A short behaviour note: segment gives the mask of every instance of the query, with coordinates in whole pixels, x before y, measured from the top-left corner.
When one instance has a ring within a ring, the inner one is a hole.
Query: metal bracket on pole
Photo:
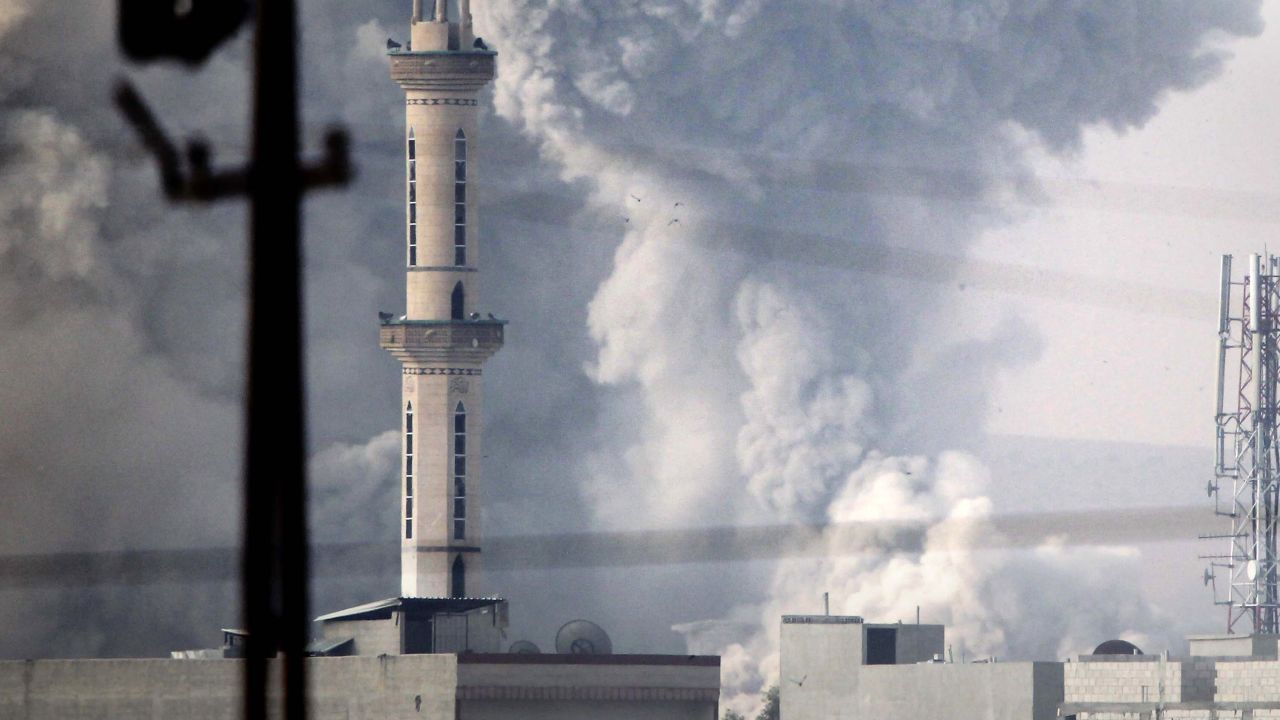
[[[126,80],[117,85],[115,103],[157,162],[164,196],[178,202],[209,202],[246,195],[250,202],[250,301],[244,482],[244,537],[241,562],[243,621],[246,628],[243,707],[247,720],[264,720],[269,716],[306,720],[305,652],[311,621],[307,602],[309,570],[305,467],[300,216],[301,195],[309,188],[346,184],[352,176],[346,133],[337,129],[328,134],[323,162],[307,167],[299,161],[295,0],[260,0],[256,3],[253,72],[253,138],[251,160],[244,168],[216,171],[211,167],[211,148],[201,140],[186,143],[185,161],[136,90]],[[238,28],[249,8],[245,0],[120,0],[120,34],[122,49],[135,60],[171,59],[197,65]],[[283,654],[282,682],[283,712],[271,712],[268,702],[268,659]]]

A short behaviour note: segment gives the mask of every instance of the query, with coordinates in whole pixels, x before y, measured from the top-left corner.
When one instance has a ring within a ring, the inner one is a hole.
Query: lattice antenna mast
[[[1280,593],[1277,569],[1277,525],[1280,520],[1280,457],[1277,453],[1276,399],[1280,373],[1280,323],[1276,322],[1280,306],[1280,258],[1250,255],[1247,274],[1240,283],[1232,281],[1232,256],[1222,257],[1219,323],[1215,480],[1207,487],[1218,514],[1230,518],[1232,531],[1225,535],[1201,536],[1229,540],[1228,554],[1205,556],[1211,563],[1205,574],[1206,584],[1216,580],[1215,567],[1229,572],[1229,583],[1220,591],[1215,581],[1215,603],[1227,606],[1227,632],[1233,633],[1242,619],[1249,618],[1253,633],[1280,634]],[[1227,503],[1220,497],[1224,479],[1230,481],[1232,493]]]

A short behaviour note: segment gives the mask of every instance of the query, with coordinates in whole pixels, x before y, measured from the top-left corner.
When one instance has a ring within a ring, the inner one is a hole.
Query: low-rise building
[[[1181,658],[1137,652],[1125,655],[1111,654],[1097,650],[1064,665],[1064,701],[1060,709],[1061,716],[1073,720],[1257,720],[1280,717],[1280,663],[1277,659],[1277,637],[1273,635],[1210,635],[1189,637],[1190,657]]]
[[[324,644],[336,648],[322,654],[345,655],[364,655],[436,653],[498,653],[503,649],[508,620],[507,601],[497,598],[422,598],[394,597],[319,616]]]
[[[324,720],[717,720],[720,672],[718,657],[646,655],[533,655],[462,653],[309,658],[307,664],[311,719]],[[211,659],[131,659],[0,661],[0,717],[27,720],[115,720],[122,717],[139,720],[229,720],[240,717],[243,660],[228,658]],[[271,671],[278,674],[280,665],[273,660]]]
[[[784,615],[781,630],[780,675],[781,715],[788,720],[917,720],[921,718],[946,718],[950,720],[1048,720],[1056,718],[1064,687],[1061,662],[1003,662],[951,663],[945,656],[945,631],[942,625],[900,624],[871,624],[856,616]]]

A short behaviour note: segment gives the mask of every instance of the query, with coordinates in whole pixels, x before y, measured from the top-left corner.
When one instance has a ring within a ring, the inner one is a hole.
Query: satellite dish
[[[1249,560],[1246,565],[1246,574],[1249,580],[1256,580],[1259,573],[1259,565],[1257,560]]]
[[[563,625],[557,633],[555,643],[557,654],[566,654],[607,655],[612,653],[612,645],[609,637],[604,630],[594,623],[586,620],[574,620]]]
[[[535,643],[525,640],[519,640],[510,645],[508,652],[512,654],[524,654],[526,655],[541,654],[541,650]]]

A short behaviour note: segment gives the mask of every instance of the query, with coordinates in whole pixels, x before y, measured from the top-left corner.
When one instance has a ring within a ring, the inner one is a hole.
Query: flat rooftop
[[[459,664],[532,665],[599,665],[632,666],[720,667],[720,656],[639,654],[612,654],[606,655],[564,654],[464,653],[457,656]]]

